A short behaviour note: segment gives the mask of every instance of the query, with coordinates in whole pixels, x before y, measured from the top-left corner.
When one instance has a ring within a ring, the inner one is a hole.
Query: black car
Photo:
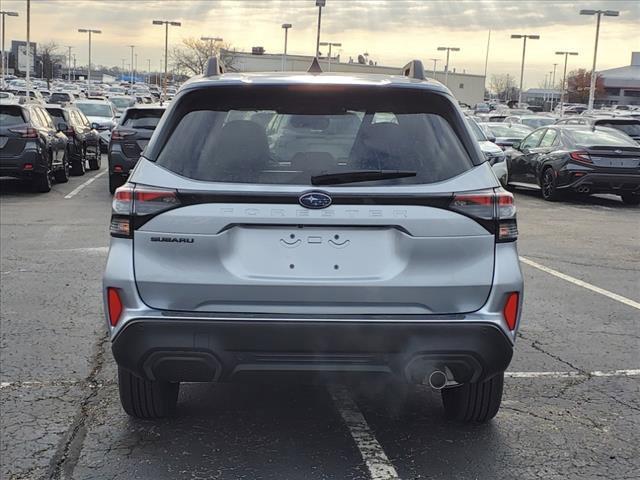
[[[525,124],[518,124],[498,122],[485,122],[478,124],[488,137],[494,138],[493,142],[502,148],[505,149],[520,141],[530,133],[533,129]]]
[[[509,186],[541,189],[543,198],[550,201],[557,200],[563,191],[570,191],[582,194],[607,193],[620,195],[625,204],[634,205],[640,204],[640,146],[625,134],[612,128],[563,125],[553,125],[535,130],[508,151],[507,165]]]
[[[68,125],[61,123],[54,127],[53,120],[43,106],[36,104],[6,104],[0,106],[0,176],[9,176],[23,179],[31,183],[34,189],[39,192],[47,192],[51,190],[53,177],[58,182],[68,182],[69,166],[67,154],[67,136],[61,132],[67,130]]]
[[[112,194],[116,189],[125,183],[130,171],[134,167],[162,116],[165,111],[165,107],[154,105],[138,105],[124,111],[117,126],[112,132],[108,153],[109,175],[109,189]]]
[[[71,171],[72,175],[84,175],[87,161],[90,169],[95,170],[100,168],[99,135],[96,130],[92,129],[89,121],[85,115],[77,108],[72,106],[63,107],[58,105],[47,105],[46,109],[53,119],[55,124],[64,123],[68,126],[64,132],[68,139],[68,152]]]
[[[48,99],[48,103],[53,104],[58,104],[63,105],[74,102],[75,98],[72,93],[64,92],[53,92]]]
[[[610,117],[583,117],[581,116],[558,120],[555,124],[562,125],[584,125],[593,126],[610,127],[621,131],[628,135],[638,143],[640,143],[640,119],[629,117],[614,116]]]

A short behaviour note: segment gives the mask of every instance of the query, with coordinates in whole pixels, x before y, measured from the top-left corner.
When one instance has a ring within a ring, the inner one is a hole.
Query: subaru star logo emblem
[[[619,154],[623,153],[622,152],[622,150],[618,149],[617,148],[614,152],[614,153]]]
[[[330,196],[322,192],[309,192],[304,194],[299,197],[299,202],[303,207],[311,209],[321,209],[326,208],[331,205],[332,201]]]

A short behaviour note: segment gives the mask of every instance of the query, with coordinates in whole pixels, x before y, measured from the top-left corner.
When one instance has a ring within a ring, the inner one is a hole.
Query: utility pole
[[[579,54],[576,52],[562,51],[558,51],[554,53],[557,55],[564,55],[564,66],[562,82],[561,91],[561,96],[560,100],[561,106],[560,116],[562,117],[564,113],[565,93],[566,88],[565,81],[566,83],[567,60],[569,55],[573,56],[577,56]]]
[[[131,55],[130,74],[130,87],[132,87],[134,82],[133,82],[134,62],[134,51],[135,45],[129,45],[129,46],[131,50]]]
[[[527,39],[537,40],[540,39],[540,35],[511,34],[511,39],[518,39],[523,38],[523,47],[521,68],[520,79],[520,89],[518,99],[519,107],[522,102],[523,84],[526,47]]]
[[[30,81],[31,56],[30,35],[30,0],[27,0],[27,9],[26,13],[27,25],[27,49],[26,47],[27,55],[27,60],[26,83],[26,93],[27,101],[30,97],[30,92],[31,88]]]
[[[556,69],[558,64],[554,62],[553,67],[551,87],[552,90],[551,95],[551,104],[550,109],[551,113],[553,111],[555,96],[555,79]]]
[[[68,49],[68,81],[71,81],[71,64],[72,54],[71,52],[73,47],[71,46],[66,46]]]
[[[343,45],[341,43],[331,42],[320,42],[320,46],[327,46],[329,47],[328,54],[328,71],[331,72],[331,64],[332,50],[332,46],[342,47],[341,46]]]
[[[447,51],[446,55],[445,74],[445,86],[449,87],[448,86],[448,82],[449,64],[450,52],[452,51],[456,52],[461,50],[457,47],[438,47],[437,50],[440,51]]]
[[[153,20],[152,23],[154,25],[165,25],[165,41],[164,64],[164,73],[163,90],[163,94],[162,98],[166,100],[167,76],[168,54],[168,29],[169,25],[174,26],[181,26],[181,22],[172,21],[166,20]]]
[[[319,54],[320,39],[321,25],[321,17],[322,9],[326,4],[326,0],[316,0],[315,4],[318,8],[318,13],[317,32],[317,36],[315,56],[316,60],[318,60]]]
[[[78,32],[83,33],[88,33],[88,56],[89,64],[88,62],[87,83],[87,95],[89,95],[90,89],[91,64],[91,48],[92,44],[91,42],[92,34],[102,34],[101,30],[91,29],[78,29]]]
[[[288,31],[292,26],[293,25],[289,23],[285,23],[281,25],[281,28],[283,28],[285,32],[284,41],[284,50],[282,60],[282,71],[285,71],[286,67],[287,45],[288,47]]]
[[[7,16],[16,17],[20,15],[16,12],[10,11],[0,11],[0,15],[2,16],[2,34],[1,45],[2,53],[1,66],[2,70],[1,85],[4,86],[5,81],[6,71],[8,67],[8,58],[5,52],[5,30],[6,32],[5,23],[5,17]]]
[[[484,87],[486,91],[486,79],[487,75],[488,63],[489,54],[490,46],[491,30],[489,30],[488,35],[485,63],[484,72],[484,79],[485,77],[484,83]]]
[[[430,58],[431,61],[433,61],[433,78],[435,79],[436,74],[437,62],[441,60],[438,58]]]

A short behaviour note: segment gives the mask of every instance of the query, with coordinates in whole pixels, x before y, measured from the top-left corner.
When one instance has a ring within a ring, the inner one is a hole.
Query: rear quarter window
[[[457,176],[474,166],[472,140],[451,100],[441,95],[419,90],[347,88],[319,89],[305,87],[258,87],[249,92],[235,88],[196,91],[183,96],[163,128],[166,140],[149,151],[149,157],[160,165],[180,175],[197,180],[221,182],[310,185],[311,176],[344,171],[381,170],[416,171],[416,177],[378,181],[374,185],[432,183]]]

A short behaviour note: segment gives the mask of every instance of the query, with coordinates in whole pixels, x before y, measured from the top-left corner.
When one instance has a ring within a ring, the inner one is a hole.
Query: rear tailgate
[[[335,188],[322,189],[333,196],[333,205],[323,210],[306,209],[297,204],[299,194],[289,188],[286,192],[245,195],[204,192],[183,194],[180,201],[193,204],[161,213],[136,230],[134,236],[134,265],[138,290],[144,302],[153,308],[183,311],[288,314],[451,314],[474,311],[482,307],[490,292],[493,276],[495,237],[474,220],[444,208],[450,199],[441,183],[439,192],[421,195],[363,194],[364,189],[350,189],[350,193]],[[485,185],[487,164],[483,164],[464,175],[470,180],[475,173]]]

